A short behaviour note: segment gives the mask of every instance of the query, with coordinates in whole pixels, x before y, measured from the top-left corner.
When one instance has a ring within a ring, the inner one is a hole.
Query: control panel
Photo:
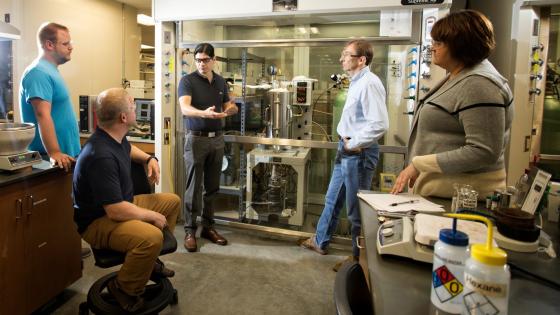
[[[0,156],[0,170],[9,170],[7,171],[15,170],[35,164],[41,162],[41,155],[36,151],[29,151],[23,153],[4,156]]]
[[[313,81],[309,80],[303,80],[299,81],[293,81],[294,86],[293,105],[312,105],[312,99]]]

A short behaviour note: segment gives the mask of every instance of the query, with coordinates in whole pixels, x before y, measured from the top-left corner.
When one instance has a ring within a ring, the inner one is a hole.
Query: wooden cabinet
[[[71,195],[72,175],[57,170],[17,182],[0,188],[0,314],[29,314],[43,305],[81,277],[81,241],[73,220],[73,211]]]

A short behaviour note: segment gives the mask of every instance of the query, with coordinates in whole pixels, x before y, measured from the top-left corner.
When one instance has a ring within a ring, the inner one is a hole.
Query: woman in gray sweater
[[[391,193],[400,193],[407,184],[418,194],[425,196],[452,197],[454,183],[472,185],[482,198],[490,194],[495,190],[506,186],[506,174],[504,162],[504,154],[508,142],[513,113],[512,94],[507,82],[486,58],[490,55],[495,46],[493,27],[490,21],[481,13],[471,10],[464,10],[450,14],[436,22],[431,32],[433,40],[432,51],[434,63],[447,70],[448,75],[431,90],[416,106],[409,140],[409,155],[411,163],[400,173]]]

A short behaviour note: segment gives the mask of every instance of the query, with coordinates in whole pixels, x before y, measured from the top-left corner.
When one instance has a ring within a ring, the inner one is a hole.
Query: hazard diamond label
[[[445,265],[442,266],[433,271],[432,275],[433,279],[432,283],[433,283],[434,290],[440,301],[443,303],[451,299],[460,294],[463,290],[463,286],[461,282],[453,275]]]

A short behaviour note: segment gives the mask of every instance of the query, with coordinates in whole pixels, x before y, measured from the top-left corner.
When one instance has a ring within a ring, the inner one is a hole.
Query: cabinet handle
[[[23,203],[22,199],[17,199],[16,202],[16,215],[15,217],[16,221],[20,219],[21,219],[22,211],[23,207]]]
[[[31,211],[35,204],[34,203],[34,199],[33,195],[30,195],[26,197],[30,200],[30,205],[27,211],[27,214],[29,217],[32,213],[32,211]]]
[[[362,236],[358,236],[356,239],[356,243],[358,248],[361,249],[365,249],[365,246],[362,246],[360,240],[362,240],[365,238]]]
[[[43,199],[36,201],[32,202],[33,207],[34,206],[38,205],[47,201],[47,198],[43,198]]]

